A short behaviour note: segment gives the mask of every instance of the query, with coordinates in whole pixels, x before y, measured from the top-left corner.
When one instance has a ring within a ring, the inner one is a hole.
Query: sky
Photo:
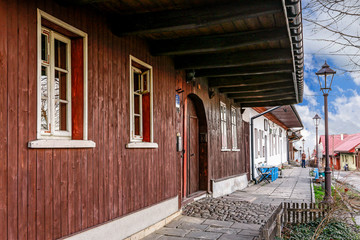
[[[360,132],[360,74],[356,72],[344,71],[354,69],[351,59],[358,58],[359,48],[349,47],[344,48],[338,44],[332,44],[329,40],[335,40],[341,42],[345,40],[339,40],[338,35],[329,32],[324,29],[318,28],[312,23],[304,21],[303,25],[304,29],[304,53],[304,89],[303,102],[295,106],[302,120],[304,127],[302,134],[305,141],[306,154],[310,149],[310,154],[315,147],[316,136],[315,133],[315,126],[312,118],[317,114],[322,118],[319,127],[319,135],[324,135],[324,102],[318,79],[315,74],[327,60],[329,67],[338,72],[333,79],[332,90],[329,94],[328,98],[329,120],[329,134],[337,134],[344,133],[351,134]],[[352,17],[345,17],[334,26],[330,25],[330,27],[344,28],[348,32],[359,35],[360,26],[359,19]],[[324,23],[328,16],[324,13],[314,12],[309,13],[304,10],[303,16],[312,18]],[[302,140],[294,144],[298,147],[302,145]],[[349,58],[348,54],[355,55]],[[303,7],[307,4],[303,1]]]

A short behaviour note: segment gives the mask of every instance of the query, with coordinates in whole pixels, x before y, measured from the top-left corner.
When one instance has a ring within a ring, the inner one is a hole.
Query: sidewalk
[[[144,238],[147,240],[157,239],[162,240],[166,239],[171,240],[196,239],[227,240],[238,239],[251,240],[256,239],[259,234],[260,227],[264,224],[276,207],[282,202],[311,202],[311,195],[309,173],[309,168],[305,168],[295,167],[296,168],[283,170],[283,178],[280,178],[273,182],[268,184],[263,183],[251,186],[241,191],[237,191],[229,195],[216,199],[208,198],[190,204],[184,207],[183,214],[164,227]]]

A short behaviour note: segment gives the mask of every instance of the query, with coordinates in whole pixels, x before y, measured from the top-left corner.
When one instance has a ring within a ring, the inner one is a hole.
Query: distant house
[[[294,153],[292,145],[293,140],[300,139],[294,131],[303,127],[301,120],[294,106],[290,105],[288,106],[284,106],[264,115],[254,119],[253,128],[253,155],[252,164],[256,167],[264,165],[278,166],[284,163],[294,159]],[[270,107],[254,107],[246,110],[243,115],[244,122],[270,109]]]
[[[359,168],[358,157],[358,151],[356,150],[360,148],[360,133],[355,134],[343,134],[333,135],[329,136],[329,153],[330,167],[337,170],[344,169],[345,164],[348,164],[349,170],[355,170]],[[320,138],[320,142],[323,146],[323,159],[325,158],[325,137],[323,134]],[[323,165],[325,165],[325,163],[323,160]]]

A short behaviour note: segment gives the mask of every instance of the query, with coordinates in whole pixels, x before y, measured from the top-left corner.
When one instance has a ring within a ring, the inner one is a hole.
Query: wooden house
[[[235,181],[247,179],[250,170],[249,151],[249,124],[241,119],[244,107],[260,107],[295,104],[303,101],[303,59],[301,1],[262,0],[258,1],[176,0],[172,1],[118,0],[0,0],[0,7],[0,137],[0,239],[53,239],[65,237],[72,239],[123,239],[154,225],[159,227],[170,216],[178,214],[182,204],[204,194],[211,194],[216,184],[229,179]]]

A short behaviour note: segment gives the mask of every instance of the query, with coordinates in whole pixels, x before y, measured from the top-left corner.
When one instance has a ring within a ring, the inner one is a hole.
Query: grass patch
[[[313,185],[315,197],[315,203],[318,204],[323,200],[325,194],[325,190],[323,189],[322,189],[321,185],[314,185],[316,184]]]
[[[316,239],[321,240],[360,240],[360,236],[349,226],[343,222],[332,219],[326,224]],[[284,228],[283,233],[283,238],[276,238],[283,240],[306,240],[315,239],[313,237],[322,219],[317,219],[317,220],[307,223],[302,224],[290,225]]]

